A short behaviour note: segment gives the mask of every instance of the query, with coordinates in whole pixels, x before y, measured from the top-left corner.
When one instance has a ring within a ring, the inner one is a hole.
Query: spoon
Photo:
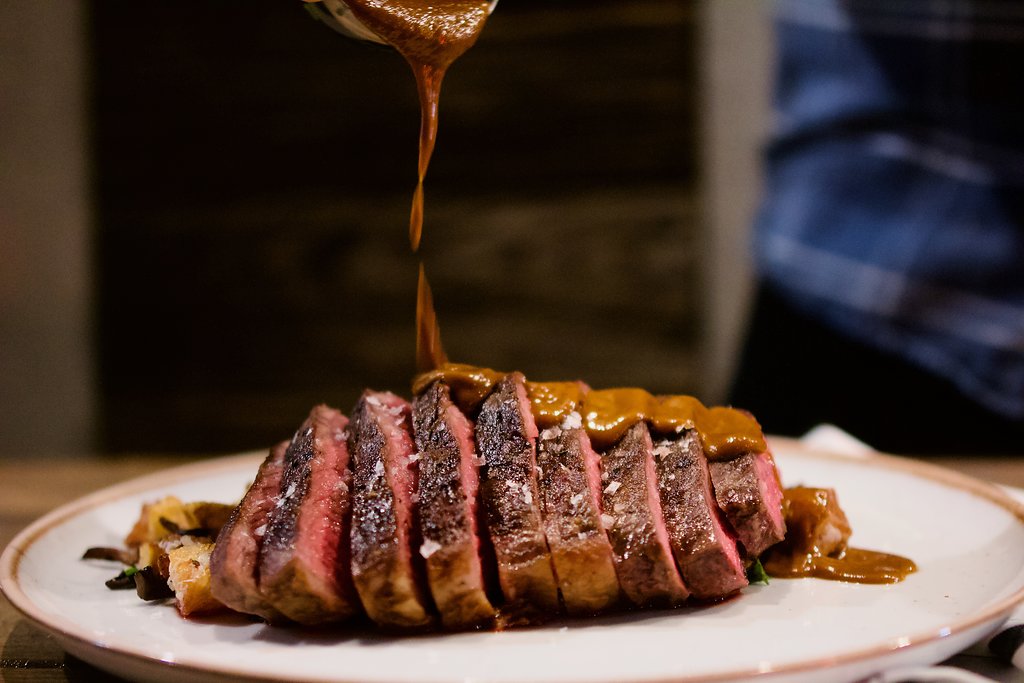
[[[327,25],[341,34],[353,39],[381,44],[385,44],[385,41],[372,31],[364,26],[353,14],[344,0],[321,0],[317,2],[310,2],[307,6],[312,13]],[[488,9],[488,14],[493,12],[499,0],[492,0]]]

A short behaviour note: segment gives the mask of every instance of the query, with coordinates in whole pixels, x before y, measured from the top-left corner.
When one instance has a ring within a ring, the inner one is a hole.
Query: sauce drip
[[[449,363],[441,342],[440,329],[434,307],[432,293],[426,277],[424,266],[421,262],[419,269],[417,292],[416,323],[417,334],[416,345],[416,363],[418,372],[426,372],[442,366]]]
[[[686,429],[695,429],[701,437],[707,456],[711,459],[727,459],[748,452],[762,452],[768,449],[759,425],[753,417],[743,411],[723,407],[707,408],[695,397],[678,395],[657,397],[642,389],[626,388],[589,391],[581,382],[526,382],[535,418],[542,428],[558,424],[572,412],[580,413],[587,432],[596,447],[607,448],[619,440],[629,428],[641,421],[647,421],[655,432],[676,433]],[[453,396],[463,411],[473,413],[504,374],[490,369],[461,364],[447,364],[439,366],[414,378],[413,393],[420,393],[436,380],[443,380],[451,387]]]
[[[910,559],[897,555],[846,546],[851,530],[832,490],[806,487],[793,487],[785,490],[783,508],[787,526],[786,538],[782,543],[768,550],[762,558],[763,567],[770,576],[781,578],[811,577],[865,584],[888,584],[900,582],[916,570],[916,565]]]
[[[424,196],[423,184],[436,141],[438,122],[438,105],[443,78],[450,65],[476,42],[487,18],[489,2],[485,0],[345,0],[353,15],[364,25],[397,50],[411,65],[416,79],[421,107],[421,124],[419,146],[418,180],[411,209],[409,234],[412,251],[418,250],[422,235]]]

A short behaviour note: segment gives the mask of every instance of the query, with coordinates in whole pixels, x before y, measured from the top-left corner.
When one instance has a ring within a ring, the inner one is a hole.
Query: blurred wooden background
[[[92,2],[89,20],[92,68],[100,450],[205,451],[260,447],[288,435],[313,403],[322,401],[347,409],[365,385],[406,392],[413,369],[415,261],[407,246],[406,225],[414,179],[418,110],[410,69],[392,52],[346,41],[310,18],[299,2],[179,0],[173,3]],[[449,353],[456,360],[524,371],[535,379],[583,377],[596,386],[639,385],[660,391],[697,391],[700,302],[695,2],[687,0],[592,0],[586,5],[548,0],[504,0],[478,43],[451,71],[443,89],[440,138],[427,183],[425,256]]]

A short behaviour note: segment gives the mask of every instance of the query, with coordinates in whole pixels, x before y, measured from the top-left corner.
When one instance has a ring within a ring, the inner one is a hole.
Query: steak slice
[[[717,503],[742,545],[747,555],[752,558],[758,557],[764,550],[783,540],[786,530],[782,507],[783,495],[772,456],[767,452],[745,454],[730,460],[709,462],[709,468]]]
[[[637,606],[672,606],[682,602],[690,595],[674,563],[669,536],[663,517],[653,454],[653,445],[647,425],[639,421],[601,458],[602,478],[607,482],[603,492],[603,506],[606,515],[610,515],[608,534],[614,554],[616,571],[623,592]]]
[[[366,390],[356,405],[351,416],[349,444],[353,465],[351,552],[352,578],[366,612],[376,622],[385,627],[408,628],[426,626],[432,622],[421,571],[416,570],[414,559],[419,561],[419,530],[415,520],[412,498],[417,486],[416,450],[412,440],[409,403],[394,394]],[[415,543],[417,552],[414,558],[411,550]]]
[[[284,616],[270,604],[260,592],[258,585],[259,553],[269,516],[278,500],[286,453],[289,443],[285,441],[274,447],[261,465],[252,484],[218,535],[210,561],[210,589],[216,599],[235,611],[256,615],[268,621],[280,621]]]
[[[568,414],[561,425],[542,430],[539,437],[537,454],[544,526],[563,602],[569,615],[589,615],[604,611],[618,602],[620,593],[611,546],[602,523],[601,506],[601,479],[599,457],[592,447],[578,412]]]
[[[724,597],[747,585],[744,567],[733,535],[723,522],[713,494],[708,465],[699,436],[695,431],[690,430],[677,437],[659,441],[654,450],[657,460],[659,486],[666,527],[680,572],[693,595],[702,599],[714,599]]]
[[[514,614],[556,614],[559,610],[558,591],[541,515],[536,466],[536,441],[538,434],[522,373],[514,372],[503,377],[483,404],[476,423],[477,448],[486,465],[481,472],[480,493],[490,538],[495,550],[499,582],[506,601],[505,611]]]
[[[261,552],[259,572],[260,590],[276,609],[294,621],[310,625],[343,620],[359,612],[359,602],[351,583],[349,543],[351,474],[348,470],[349,453],[346,445],[348,420],[339,411],[317,405],[296,433],[287,449],[279,499],[270,515]]]
[[[452,401],[449,386],[438,380],[415,398],[412,416],[416,446],[420,455],[418,488],[419,518],[422,544],[418,551],[425,561],[428,584],[444,626],[449,629],[466,629],[492,626],[496,611],[487,596],[477,517],[478,469],[472,424]]]

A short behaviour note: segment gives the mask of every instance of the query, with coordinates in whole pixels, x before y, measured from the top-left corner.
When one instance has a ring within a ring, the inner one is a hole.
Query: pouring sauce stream
[[[489,0],[346,0],[349,9],[360,22],[397,50],[411,66],[416,80],[421,110],[417,183],[410,213],[409,238],[412,251],[417,252],[421,242],[424,218],[424,182],[437,137],[439,100],[443,79],[450,65],[476,42],[488,17]],[[421,261],[419,272],[417,292],[417,337],[416,354],[417,368],[421,371],[429,370],[448,362],[443,348],[429,284]]]
[[[438,125],[438,105],[443,77],[452,63],[476,42],[487,19],[489,3],[485,0],[346,0],[353,15],[364,25],[397,50],[409,63],[415,75],[421,104],[421,124],[419,148],[418,180],[411,209],[409,234],[412,250],[417,252],[421,240],[423,224],[424,191],[423,184],[435,144]]]

